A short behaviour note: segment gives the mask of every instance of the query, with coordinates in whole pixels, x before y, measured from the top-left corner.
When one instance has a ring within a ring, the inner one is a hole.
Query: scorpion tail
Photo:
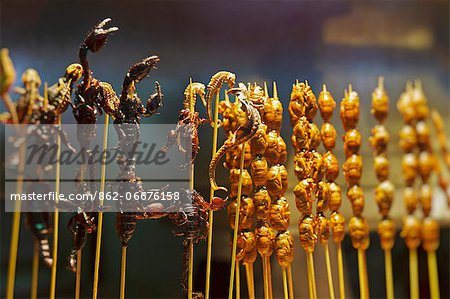
[[[209,168],[209,178],[210,184],[214,191],[215,190],[222,190],[226,192],[228,190],[224,187],[219,187],[217,184],[215,176],[216,166],[217,168],[218,163],[222,157],[226,152],[232,148],[232,146],[225,144],[221,146],[221,147],[216,153],[212,159]]]
[[[186,239],[183,243],[183,266],[181,280],[181,285],[185,293],[187,294],[188,290],[187,286],[188,282],[187,283],[188,277],[189,257],[189,243]]]
[[[44,264],[49,268],[51,268],[53,264],[53,259],[51,256],[50,248],[48,239],[40,239],[39,242],[40,251],[43,258]]]
[[[76,258],[77,250],[74,250],[72,249],[70,254],[67,260],[67,264],[66,268],[70,271],[74,273],[76,272],[77,259]]]

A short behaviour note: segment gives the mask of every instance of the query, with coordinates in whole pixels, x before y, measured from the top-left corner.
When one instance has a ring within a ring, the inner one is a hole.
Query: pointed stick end
[[[278,99],[277,85],[275,80],[273,83],[273,97],[274,99]]]

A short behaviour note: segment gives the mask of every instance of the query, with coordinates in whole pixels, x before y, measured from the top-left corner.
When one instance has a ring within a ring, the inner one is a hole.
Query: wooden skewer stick
[[[367,272],[365,265],[366,265],[366,261],[365,250],[361,249],[358,249],[358,265],[359,279],[360,293],[361,299],[368,299],[369,295],[367,291],[368,289],[367,282],[368,284],[367,277]]]
[[[237,246],[237,236],[239,224],[240,209],[241,203],[242,188],[243,178],[242,174],[243,174],[245,155],[245,150],[243,146],[240,161],[240,169],[238,185],[237,199],[235,200],[237,201],[235,217],[235,222],[233,236],[232,252],[231,263],[230,277],[229,286],[229,290],[228,299],[232,299],[233,293],[234,277],[236,256]]]
[[[312,279],[312,266],[310,260],[310,254],[306,253],[307,257],[307,267],[308,283],[309,297],[310,299],[314,299],[315,298],[314,293],[314,289]]]
[[[286,268],[282,268],[282,272],[283,286],[284,299],[288,299],[289,298],[288,291],[287,277],[286,272],[287,271]]]
[[[93,293],[92,298],[96,299],[98,294],[98,281],[100,261],[101,246],[102,230],[103,216],[103,212],[100,211],[98,214],[97,231],[96,247],[95,258],[94,272],[93,289]],[[101,175],[100,192],[104,194],[105,189],[106,171],[106,153],[108,142],[109,115],[105,114],[103,133],[103,151],[102,160]],[[103,199],[100,199],[100,206],[104,205],[103,204]]]
[[[433,299],[439,299],[440,297],[439,283],[438,270],[437,264],[436,253],[435,251],[428,251],[427,254],[428,266],[429,278],[431,297]]]
[[[394,299],[394,292],[393,281],[392,262],[392,257],[391,250],[385,250],[385,266],[386,286],[386,291],[387,299]]]
[[[236,260],[236,299],[240,299],[240,272],[239,261]]]
[[[82,252],[80,249],[77,253],[76,261],[77,263],[76,270],[76,274],[75,293],[75,299],[79,299],[80,297],[81,276],[81,272],[82,256]]]
[[[57,140],[57,155],[58,159],[57,159],[55,171],[56,171],[55,186],[55,198],[56,196],[55,204],[56,202],[54,215],[53,238],[53,253],[52,251],[53,258],[53,262],[51,270],[51,275],[50,290],[49,299],[55,299],[56,287],[57,261],[58,255],[59,219],[59,210],[57,206],[58,205],[58,201],[60,190],[60,163],[59,159],[61,150],[61,139],[58,135]],[[61,124],[61,118],[59,115],[58,123],[59,127]],[[45,94],[47,94],[47,87],[46,90]],[[47,95],[44,96],[47,97]]]
[[[292,265],[289,265],[287,269],[288,281],[289,295],[289,299],[294,299],[293,279],[292,274]]]
[[[327,242],[323,244],[324,248],[326,265],[327,271],[328,282],[329,292],[330,299],[334,299],[335,298],[334,291],[333,281],[332,277],[331,264],[330,258],[329,251],[328,243]]]
[[[413,299],[419,299],[419,281],[418,264],[417,249],[414,248],[409,250],[409,256],[410,276],[410,298]]]
[[[254,288],[253,268],[253,264],[245,264],[246,276],[247,285],[249,297],[249,299],[255,299]]]
[[[37,297],[38,282],[39,268],[39,256],[40,254],[39,241],[35,239],[34,244],[33,256],[32,267],[32,276],[31,289],[30,298],[32,299],[36,299]]]
[[[205,299],[209,299],[210,290],[211,268],[212,247],[213,231],[213,214],[214,214],[213,210],[209,210],[209,226],[207,246],[206,274],[205,291]],[[215,107],[214,112],[214,121],[212,143],[212,157],[214,156],[217,150],[218,128],[218,114],[219,96],[219,92],[216,95]],[[215,193],[214,189],[211,186],[210,191],[210,203],[213,200]]]
[[[193,244],[192,240],[193,239],[189,240],[189,250],[188,271],[188,299],[192,299],[193,295],[193,260],[194,256]],[[189,107],[190,111],[194,111],[195,109],[193,98],[192,87],[192,78],[190,78],[189,87]],[[191,191],[194,190],[194,180],[195,174],[194,170],[194,166],[192,163],[191,167],[190,180],[190,187]]]
[[[340,242],[336,244],[337,246],[337,252],[338,266],[339,286],[340,294],[340,298],[343,299],[345,298],[345,284],[344,277],[343,262],[343,258],[342,251],[341,242]]]
[[[124,299],[125,297],[125,291],[126,273],[126,264],[127,252],[127,248],[126,246],[122,246],[121,255],[121,270],[120,289],[120,299]]]
[[[273,299],[272,279],[271,270],[271,265],[270,256],[267,256],[267,261],[266,259],[267,267],[268,284],[269,288],[269,298],[272,299]]]
[[[265,256],[263,256],[262,259],[263,273],[264,291],[264,299],[270,299],[269,292],[268,275],[267,264],[267,260]]]

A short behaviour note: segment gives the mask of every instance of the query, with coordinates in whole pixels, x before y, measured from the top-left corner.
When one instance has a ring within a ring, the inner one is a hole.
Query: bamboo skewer
[[[324,243],[323,246],[324,246],[325,258],[327,271],[328,283],[330,299],[334,299],[335,298],[334,291],[332,275],[331,267],[331,263],[330,259],[328,243]]]
[[[365,266],[366,262],[365,251],[361,249],[358,249],[358,265],[359,281],[359,285],[360,289],[361,299],[365,299],[368,298],[367,287],[366,277],[367,277]]]
[[[419,281],[418,264],[417,249],[414,248],[409,250],[409,262],[410,270],[409,268],[410,274],[410,298],[413,299],[419,299]]]
[[[245,153],[244,147],[241,152],[240,163],[240,169],[237,196],[236,203],[237,201],[235,217],[235,222],[233,234],[232,254],[231,261],[230,279],[229,284],[229,290],[228,299],[232,299],[233,293],[234,277],[237,246],[237,236],[239,224],[239,218],[241,202],[242,184],[243,180],[242,176],[244,167]]]
[[[193,261],[194,255],[193,242],[191,238],[189,241],[189,251],[188,272],[188,299],[192,299],[193,295]],[[190,111],[194,111],[195,110],[193,98],[192,87],[192,78],[190,78],[189,87],[189,106]],[[194,185],[195,169],[194,164],[191,165],[190,182],[190,187],[191,191],[194,190],[195,183]]]
[[[30,298],[32,299],[36,299],[37,297],[38,282],[39,268],[39,253],[40,255],[39,241],[35,239],[34,244],[33,256],[32,267],[32,276],[31,289]]]
[[[247,285],[249,295],[249,299],[254,299],[255,297],[254,283],[253,270],[253,264],[245,264],[246,275]]]
[[[283,288],[284,299],[288,299],[289,298],[288,289],[287,276],[286,272],[287,272],[286,268],[283,268],[282,271]]]
[[[75,293],[75,299],[79,299],[80,297],[81,276],[81,270],[82,256],[82,252],[80,249],[77,253],[76,261],[77,263],[76,270],[76,274]]]
[[[212,246],[213,232],[213,219],[214,211],[210,209],[209,214],[209,225],[207,247],[206,273],[205,292],[205,299],[209,299],[210,291],[211,269]],[[212,157],[214,156],[217,150],[218,128],[218,111],[219,97],[219,93],[217,93],[216,98],[214,112],[214,121],[212,143]],[[210,191],[210,202],[213,200],[215,191],[211,186]],[[247,278],[248,280],[248,275]]]
[[[293,279],[292,274],[292,265],[289,265],[287,269],[288,281],[289,295],[289,299],[294,299]]]
[[[240,274],[239,261],[236,261],[236,299],[240,299]]]
[[[337,251],[338,269],[339,283],[340,297],[341,299],[345,298],[345,287],[344,272],[342,251],[341,242],[337,243]]]
[[[58,135],[57,140],[57,155],[58,159],[56,165],[55,191],[56,203],[54,215],[53,240],[53,251],[52,249],[53,262],[51,270],[50,292],[49,299],[55,299],[56,287],[57,261],[58,255],[59,219],[59,210],[57,206],[59,199],[58,201],[60,190],[60,163],[59,159],[61,150],[61,139]],[[58,126],[62,125],[61,124],[61,120],[60,115],[58,121]]]
[[[120,288],[120,299],[124,299],[125,297],[125,291],[126,273],[126,264],[127,252],[127,248],[126,246],[122,246],[121,253],[121,269]]]
[[[98,214],[97,231],[96,247],[95,258],[94,275],[93,286],[93,291],[92,298],[96,299],[98,294],[98,281],[100,262],[101,244],[102,234],[103,212],[100,211]],[[108,144],[109,115],[105,114],[103,133],[103,152],[102,159],[101,176],[100,193],[104,193],[105,189],[106,173],[106,152]],[[100,206],[104,205],[103,204],[103,199],[100,199]]]
[[[263,269],[263,273],[264,291],[264,297],[265,299],[269,299],[269,287],[267,273],[267,264],[266,259],[267,258],[263,257],[262,262]]]
[[[431,251],[427,253],[428,267],[429,277],[430,287],[431,297],[432,299],[436,299],[440,298],[439,282],[438,271],[436,256],[436,252],[435,251]]]
[[[394,299],[394,291],[393,280],[392,261],[392,257],[391,250],[385,250],[385,266],[386,286],[386,293],[387,299]]]

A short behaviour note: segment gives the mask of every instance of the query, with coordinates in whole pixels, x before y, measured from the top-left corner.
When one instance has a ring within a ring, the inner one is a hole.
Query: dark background
[[[384,75],[386,88],[391,96],[392,110],[388,123],[393,142],[390,151],[394,184],[402,186],[399,163],[400,153],[396,145],[397,131],[402,124],[395,107],[395,101],[403,90],[407,80],[421,78],[431,106],[438,108],[449,124],[449,1],[384,1],[375,3],[370,1],[341,2],[335,1],[283,1],[277,2],[239,1],[3,1],[1,5],[1,47],[8,47],[19,75],[28,67],[37,68],[43,81],[53,83],[63,74],[66,66],[77,61],[78,46],[89,29],[99,20],[110,16],[113,20],[111,24],[120,28],[100,54],[89,53],[91,67],[97,77],[112,84],[119,94],[122,80],[129,66],[147,55],[158,54],[161,59],[158,69],[138,86],[142,99],[152,92],[154,79],[160,81],[165,95],[165,103],[160,115],[142,121],[152,123],[174,123],[181,105],[183,92],[190,78],[207,84],[211,75],[220,70],[228,70],[237,74],[238,81],[249,82],[277,81],[279,95],[286,108],[292,84],[295,79],[308,80],[317,94],[324,82],[339,103],[348,82],[360,93],[362,114],[360,128],[366,141],[375,122],[370,115],[370,94],[379,75]],[[140,222],[128,250],[127,298],[171,298],[183,296],[178,280],[182,253],[181,240],[172,236],[172,225],[163,220]],[[104,216],[99,298],[117,298],[119,293],[120,247],[114,229],[114,214]],[[215,219],[215,238],[213,260],[212,297],[227,297],[229,262],[229,231],[225,211],[220,211]],[[15,293],[17,298],[28,297],[31,278],[32,238],[22,221],[19,248]],[[61,215],[60,229],[57,298],[73,298],[74,276],[64,269],[65,256],[69,251],[71,240],[65,225],[70,215]],[[368,269],[372,298],[385,297],[383,255],[375,232],[368,254]],[[449,297],[449,267],[448,232],[449,214],[435,207],[434,214],[442,223],[442,238],[438,256],[442,298]],[[407,249],[399,237],[393,252],[396,298],[409,297]],[[203,194],[208,194],[206,166],[210,158],[210,128],[204,127],[200,135],[202,149],[196,164],[196,188]],[[367,162],[363,182],[367,195],[366,215],[374,228],[379,218],[370,193],[374,183],[369,146],[363,146],[363,154]],[[1,297],[5,289],[11,222],[11,214],[1,212]],[[344,243],[347,287],[347,296],[352,297],[358,295],[356,254],[347,237]],[[90,297],[96,236],[92,234],[83,253],[82,297]],[[294,278],[297,297],[307,295],[303,253],[297,245]],[[206,249],[204,242],[195,248],[195,286],[203,291]],[[420,250],[421,297],[429,296],[425,254]],[[50,271],[42,267],[39,278],[39,297],[48,297]],[[317,267],[319,297],[328,297],[326,280],[320,280],[325,269]],[[400,224],[404,209],[399,195],[393,209],[393,218]],[[273,260],[275,296],[282,296],[278,266]],[[288,144],[291,129],[286,109],[282,134]],[[296,232],[298,213],[292,204],[292,232]],[[73,122],[73,115],[68,111],[63,117],[63,122]],[[257,283],[261,281],[259,261],[255,269]],[[349,204],[344,200],[343,212],[349,215]],[[224,181],[225,170],[219,169],[219,180]],[[339,119],[335,116],[334,121],[342,134]],[[443,199],[441,194],[437,191],[436,202]],[[338,150],[339,159],[343,161],[342,151]],[[242,278],[242,296],[246,292]],[[316,259],[323,259],[319,249]],[[258,287],[258,295],[262,296],[262,287]]]

